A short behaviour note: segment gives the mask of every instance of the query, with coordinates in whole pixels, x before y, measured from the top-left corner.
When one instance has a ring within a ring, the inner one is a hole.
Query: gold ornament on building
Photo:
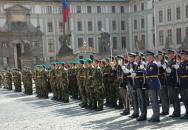
[[[88,46],[86,42],[84,42],[82,46],[80,48],[76,49],[75,53],[77,54],[84,53],[97,53],[96,49],[92,47]]]

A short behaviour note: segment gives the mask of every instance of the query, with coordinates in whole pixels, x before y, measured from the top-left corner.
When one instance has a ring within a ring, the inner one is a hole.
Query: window
[[[101,6],[97,6],[97,13],[101,13],[102,11],[101,10]]]
[[[138,42],[137,44],[138,40],[138,36],[136,34],[134,37],[134,43],[136,48],[137,46]]]
[[[120,12],[123,13],[125,12],[124,7],[125,6],[121,6],[120,8]]]
[[[116,13],[116,9],[115,6],[112,6],[111,8],[111,12],[114,13]]]
[[[164,32],[165,31],[161,30],[159,32],[159,41],[160,45],[164,45]]]
[[[170,29],[169,28],[167,32],[168,36],[168,42],[170,42],[171,44],[172,40],[172,30]]]
[[[48,52],[54,52],[55,50],[54,44],[54,40],[52,39],[48,39]]]
[[[62,32],[63,32],[63,23],[61,21],[59,24],[59,31]]]
[[[182,40],[182,37],[181,39],[182,35],[181,32],[181,28],[177,28],[176,31],[177,44],[181,44]]]
[[[116,21],[112,21],[112,29],[114,32],[117,28],[116,25]]]
[[[53,27],[52,22],[48,22],[48,32],[53,32]]]
[[[177,9],[176,7],[176,18],[177,20],[181,19],[181,11],[179,6]]]
[[[92,38],[88,38],[88,43],[89,47],[94,47],[94,39]]]
[[[81,13],[81,6],[77,6],[77,7],[76,10],[77,8],[77,13]]]
[[[117,49],[117,37],[113,37],[113,49]]]
[[[88,21],[88,31],[92,31],[93,30],[92,21]]]
[[[134,5],[134,12],[137,12],[137,5]]]
[[[188,27],[186,27],[186,37],[188,37]]]
[[[134,20],[134,28],[136,31],[137,27],[137,20]]]
[[[87,13],[92,13],[92,9],[91,6],[87,6]]]
[[[124,31],[125,29],[125,21],[121,21],[121,30]]]
[[[161,11],[163,10],[159,11],[159,23],[162,23],[163,21],[163,11]]]
[[[141,9],[143,12],[144,8],[144,3],[141,3]]]
[[[142,18],[141,21],[141,28],[143,29],[145,26],[144,27],[145,23],[144,18]]]
[[[141,35],[141,48],[142,50],[145,49],[145,35]]]
[[[61,14],[63,13],[63,9],[62,6],[59,6],[58,13]]]
[[[98,21],[97,26],[98,24],[98,31],[101,31],[102,27],[102,21]]]
[[[77,22],[77,27],[78,31],[82,31],[82,22],[80,21]]]
[[[83,47],[83,38],[78,38],[78,47],[79,49],[82,45]]]
[[[170,21],[171,21],[171,9],[168,9],[167,12],[167,20]]]
[[[52,7],[51,6],[47,6],[47,12],[48,14],[52,14]]]
[[[188,5],[186,5],[185,9],[186,7],[186,13],[185,11],[186,17],[187,19],[188,17]]]
[[[125,49],[126,47],[126,37],[124,35],[122,38],[122,48]]]

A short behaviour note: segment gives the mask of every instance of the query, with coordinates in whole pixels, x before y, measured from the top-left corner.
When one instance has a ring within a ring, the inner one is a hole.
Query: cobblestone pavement
[[[110,109],[105,107],[103,112],[96,112],[83,109],[78,106],[79,102],[77,101],[71,101],[67,104],[54,101],[50,99],[39,99],[34,95],[28,96],[22,93],[17,93],[3,89],[0,89],[0,130],[147,130],[151,129],[168,130],[188,130],[188,120],[173,119],[166,117],[162,117],[160,123],[150,123],[146,121],[142,122],[138,122],[134,120],[132,120],[127,116],[120,116],[121,110]],[[148,117],[150,117],[153,112],[149,108]],[[182,105],[182,107],[182,114],[186,111]],[[49,95],[52,97],[52,94]]]

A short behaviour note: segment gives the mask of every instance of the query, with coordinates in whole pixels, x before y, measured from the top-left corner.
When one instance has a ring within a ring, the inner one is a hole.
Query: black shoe
[[[124,109],[122,108],[124,107],[119,105],[114,108],[116,109]]]
[[[160,115],[163,116],[170,114],[167,112],[161,112]]]
[[[92,107],[92,105],[88,105],[84,108],[89,109],[93,108]]]
[[[83,103],[82,103],[78,105],[81,107],[84,108],[88,105],[87,104]]]
[[[97,108],[96,107],[95,111],[102,111],[104,109],[101,107]]]
[[[170,115],[169,117],[173,118],[180,117],[179,113],[178,115],[174,114]]]
[[[188,115],[183,115],[185,116],[180,117],[180,119],[188,119]]]
[[[146,116],[141,116],[137,118],[137,121],[143,121],[147,120]]]
[[[138,118],[140,116],[137,114],[133,114],[129,117],[133,119],[135,118]]]
[[[152,122],[160,122],[160,120],[158,119],[154,119],[152,118],[147,121]]]
[[[125,110],[121,113],[120,114],[120,115],[125,116],[125,115],[129,115],[131,113],[129,111]]]

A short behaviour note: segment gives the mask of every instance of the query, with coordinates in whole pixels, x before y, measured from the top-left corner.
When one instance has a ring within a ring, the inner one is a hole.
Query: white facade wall
[[[167,36],[168,38],[168,30],[172,30],[172,40],[170,43],[170,47],[173,48],[179,48],[181,45],[181,43],[177,43],[177,28],[181,28],[181,42],[182,40],[182,43],[186,36],[186,29],[188,26],[188,17],[186,17],[186,6],[188,6],[188,1],[186,0],[161,0],[163,1],[156,0],[155,2],[155,6],[154,11],[156,15],[155,14],[156,31],[156,41],[157,45],[156,48],[158,49],[162,49],[165,47]],[[165,33],[163,34],[164,40],[164,44],[160,44],[163,42],[160,42],[159,31],[163,31]],[[163,21],[161,22],[159,22],[159,11],[162,11],[163,13]],[[168,9],[171,9],[171,19],[169,22],[168,17]],[[180,19],[177,19],[177,8],[180,8]]]

